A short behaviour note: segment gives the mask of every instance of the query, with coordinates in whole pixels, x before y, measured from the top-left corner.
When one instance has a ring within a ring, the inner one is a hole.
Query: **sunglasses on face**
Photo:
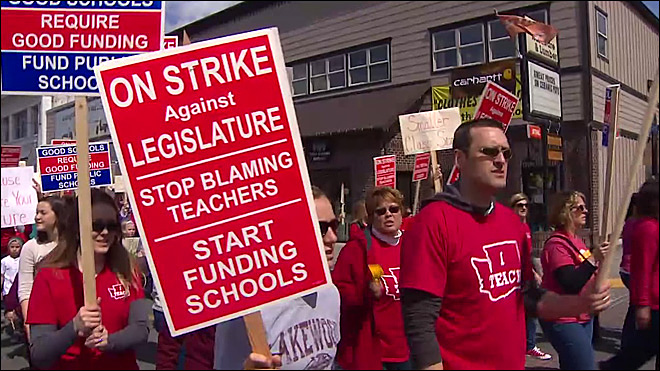
[[[390,213],[395,214],[400,212],[400,207],[396,205],[393,205],[388,208],[386,208],[384,207],[375,209],[375,214],[379,216],[382,216],[386,214],[389,209],[389,211]]]
[[[582,213],[587,212],[588,210],[586,206],[587,205],[580,205],[576,206],[573,206],[571,209],[574,211],[578,211]]]
[[[121,232],[121,225],[115,221],[94,220],[92,223],[92,230],[97,233],[101,233],[104,229],[107,229],[109,233],[110,232]]]
[[[515,205],[515,207],[520,208],[526,208],[528,207],[528,203],[519,203]]]
[[[479,149],[479,152],[494,159],[496,159],[500,153],[502,153],[505,160],[505,161],[509,161],[512,157],[513,156],[512,151],[510,148],[504,147],[483,147]]]
[[[337,234],[339,223],[337,219],[334,219],[330,221],[319,221],[320,230],[323,237],[326,235],[329,229],[332,229],[335,234]]]

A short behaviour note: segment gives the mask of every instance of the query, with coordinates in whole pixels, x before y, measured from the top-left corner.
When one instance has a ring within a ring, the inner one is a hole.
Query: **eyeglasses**
[[[326,235],[329,229],[332,229],[335,234],[336,234],[338,229],[339,223],[337,219],[334,219],[330,221],[319,221],[320,230],[323,237]]]
[[[399,206],[395,205],[392,205],[388,207],[390,208],[386,208],[384,207],[375,209],[375,214],[379,216],[382,216],[386,214],[389,209],[390,214],[391,213],[394,214],[399,213],[401,208]]]
[[[511,149],[506,147],[483,147],[479,149],[479,153],[480,152],[494,159],[501,153],[502,153],[505,160],[505,161],[509,161],[512,158],[513,154]]]
[[[94,220],[92,223],[92,230],[97,233],[101,233],[104,229],[107,229],[109,233],[110,232],[120,232],[121,230],[121,225],[115,221]]]
[[[587,212],[588,210],[586,206],[587,205],[580,204],[582,205],[574,206],[570,209],[574,211],[580,211],[582,213]]]
[[[528,203],[524,202],[526,203],[517,203],[515,206],[515,207],[520,208],[526,208],[528,207]]]

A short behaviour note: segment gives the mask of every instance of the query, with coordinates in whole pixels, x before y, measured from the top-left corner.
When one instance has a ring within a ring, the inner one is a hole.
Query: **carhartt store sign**
[[[457,69],[451,71],[451,94],[453,98],[461,98],[471,96],[480,96],[487,82],[491,81],[505,88],[510,92],[515,93],[516,84],[515,65],[515,60],[512,60],[481,65],[469,68]]]

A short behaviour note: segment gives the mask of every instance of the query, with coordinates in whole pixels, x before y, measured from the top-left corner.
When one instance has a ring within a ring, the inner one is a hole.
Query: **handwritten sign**
[[[34,221],[38,201],[36,192],[32,187],[32,183],[33,171],[32,167],[10,167],[8,168],[3,168],[1,174],[1,180],[2,228],[31,224],[35,222]]]
[[[455,107],[454,108],[409,114],[399,116],[399,120],[403,142],[404,152],[407,155],[429,152],[435,150],[442,150],[451,149],[453,140],[454,132],[461,123],[461,118],[459,109]]]
[[[396,188],[396,155],[388,155],[374,158],[375,182],[376,187],[386,187]]]
[[[331,282],[318,223],[301,140],[277,29],[271,28],[206,41],[112,61],[97,67],[96,74],[124,182],[170,330],[176,336],[257,311],[265,305],[312,293]]]

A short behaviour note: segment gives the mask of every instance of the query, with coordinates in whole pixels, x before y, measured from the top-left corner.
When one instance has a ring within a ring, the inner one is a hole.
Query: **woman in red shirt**
[[[360,237],[364,236],[364,231],[367,226],[367,216],[366,205],[364,200],[360,200],[353,204],[352,210],[352,214],[353,220],[350,225],[349,234],[349,241]]]
[[[579,294],[584,290],[587,283],[595,279],[598,262],[602,261],[609,247],[609,243],[604,243],[592,254],[577,233],[586,224],[588,212],[585,201],[585,196],[579,192],[573,191],[560,193],[551,208],[549,220],[555,231],[545,243],[541,258],[542,267],[544,274],[542,280],[542,288],[561,294]],[[576,317],[566,317],[550,322],[540,320],[540,324],[559,356],[560,370],[595,370],[595,359],[591,342],[593,334],[593,319],[590,313],[583,313]]]
[[[96,275],[97,305],[89,306],[84,304],[77,206],[71,210],[70,228],[64,235],[60,235],[57,247],[40,263],[38,273],[35,279],[30,300],[27,322],[31,327],[32,336],[30,350],[33,363],[37,368],[70,369],[138,369],[133,347],[146,342],[148,337],[147,314],[150,306],[143,296],[142,287],[133,262],[121,243],[121,230],[118,210],[111,196],[99,190],[92,190],[92,234]]]
[[[398,370],[411,369],[408,346],[404,331],[398,284],[402,233],[400,229],[402,221],[403,197],[399,191],[388,187],[373,189],[367,196],[366,205],[369,224],[364,234],[350,241],[342,248],[333,272],[333,280],[339,291],[341,298],[341,311],[340,324],[341,338],[337,351],[337,362],[342,369],[375,369]]]

